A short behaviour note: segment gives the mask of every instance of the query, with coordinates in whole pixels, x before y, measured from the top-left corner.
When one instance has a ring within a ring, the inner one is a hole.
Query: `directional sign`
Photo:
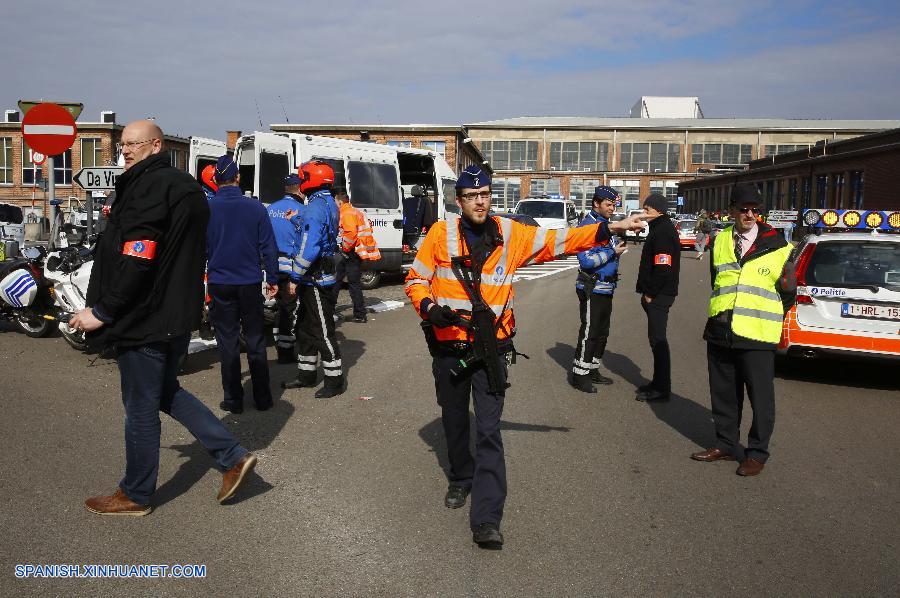
[[[90,191],[99,190],[110,190],[114,189],[117,178],[124,172],[124,168],[120,167],[94,167],[94,168],[82,168],[73,179],[82,189]]]
[[[74,119],[69,111],[56,104],[44,103],[36,106],[27,112],[22,121],[22,130],[25,141],[34,151],[51,156],[61,154],[71,147],[76,137],[77,130]]]

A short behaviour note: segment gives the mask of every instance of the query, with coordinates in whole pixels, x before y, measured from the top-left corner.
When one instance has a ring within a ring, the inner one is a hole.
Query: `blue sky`
[[[740,3],[707,0],[610,2],[606,0],[425,3],[408,0],[349,0],[333,4],[280,0],[207,3],[165,0],[142,4],[104,0],[50,1],[37,10],[27,2],[5,7],[0,36],[12,53],[0,92],[0,108],[13,108],[21,97],[84,101],[84,120],[97,120],[100,110],[116,110],[121,122],[154,115],[167,132],[223,138],[225,129],[255,130],[289,118],[293,123],[424,123],[457,124],[519,116],[623,116],[641,95],[698,95],[706,117],[758,117],[900,119],[900,2],[762,1]]]

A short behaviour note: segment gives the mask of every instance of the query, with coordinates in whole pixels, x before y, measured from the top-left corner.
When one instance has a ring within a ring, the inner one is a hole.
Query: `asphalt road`
[[[634,402],[634,387],[645,382],[650,362],[644,317],[633,289],[638,251],[626,253],[605,364],[616,382],[598,395],[579,394],[564,383],[578,328],[572,271],[517,284],[518,349],[532,357],[513,366],[503,421],[509,480],[502,552],[482,551],[471,542],[466,509],[445,509],[444,445],[424,341],[411,308],[370,315],[368,325],[346,323],[339,327],[350,389],[340,398],[318,402],[309,391],[276,391],[275,409],[236,416],[217,411],[221,390],[215,351],[190,356],[182,383],[211,407],[261,461],[234,503],[221,507],[214,499],[222,479],[207,454],[178,424],[163,416],[160,478],[152,515],[142,518],[107,518],[90,514],[81,506],[85,497],[113,492],[123,472],[123,416],[115,363],[75,353],[58,337],[31,340],[0,323],[0,375],[3,403],[0,530],[0,596],[236,595],[531,596],[896,596],[900,581],[900,403],[896,366],[814,362],[779,369],[777,422],[768,466],[759,478],[740,478],[733,463],[700,464],[688,454],[713,442],[703,342],[700,338],[708,290],[708,264],[683,257],[681,292],[670,319],[675,395],[666,405]],[[14,564],[206,564],[205,579],[15,579]],[[276,365],[271,346],[273,385],[294,375],[293,367]],[[395,299],[398,286],[371,294]]]

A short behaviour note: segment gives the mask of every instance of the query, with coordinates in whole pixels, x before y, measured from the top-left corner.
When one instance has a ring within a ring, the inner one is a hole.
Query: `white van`
[[[625,236],[626,240],[630,240],[634,242],[641,242],[645,241],[649,232],[649,224],[645,221],[643,225],[643,229],[639,231],[626,231]],[[638,214],[644,214],[644,209],[632,209],[628,211],[628,217]]]
[[[574,202],[570,200],[543,197],[541,198],[526,198],[519,201],[515,209],[515,213],[527,215],[534,219],[540,227],[554,229],[564,229],[578,226],[579,221],[578,214]]]
[[[25,236],[25,228],[23,211],[20,207],[10,204],[0,203],[0,240],[7,240],[16,241],[20,249],[24,248]]]
[[[200,175],[205,167],[209,165],[214,165],[219,157],[227,153],[226,143],[222,141],[207,138],[195,137],[191,137],[189,151],[187,167],[190,174],[199,181]]]
[[[361,210],[370,222],[382,257],[377,262],[363,261],[363,288],[377,287],[382,272],[399,273],[408,268],[414,257],[413,249],[404,252],[403,237],[403,196],[412,185],[420,185],[433,203],[436,219],[444,218],[447,193],[454,194],[456,176],[443,158],[433,151],[294,133],[253,132],[238,139],[234,155],[241,177],[241,187],[267,205],[284,197],[283,179],[304,162],[315,159],[328,163],[335,171],[334,190],[346,190],[353,206]]]

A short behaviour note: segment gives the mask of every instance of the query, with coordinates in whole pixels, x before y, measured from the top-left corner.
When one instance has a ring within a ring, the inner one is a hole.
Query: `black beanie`
[[[736,185],[732,190],[730,197],[730,206],[749,204],[761,205],[763,203],[761,195],[755,185],[749,184],[743,184],[739,185]]]
[[[665,196],[655,193],[650,195],[643,200],[643,206],[647,207],[648,206],[663,214],[666,214],[668,209],[668,200]]]

